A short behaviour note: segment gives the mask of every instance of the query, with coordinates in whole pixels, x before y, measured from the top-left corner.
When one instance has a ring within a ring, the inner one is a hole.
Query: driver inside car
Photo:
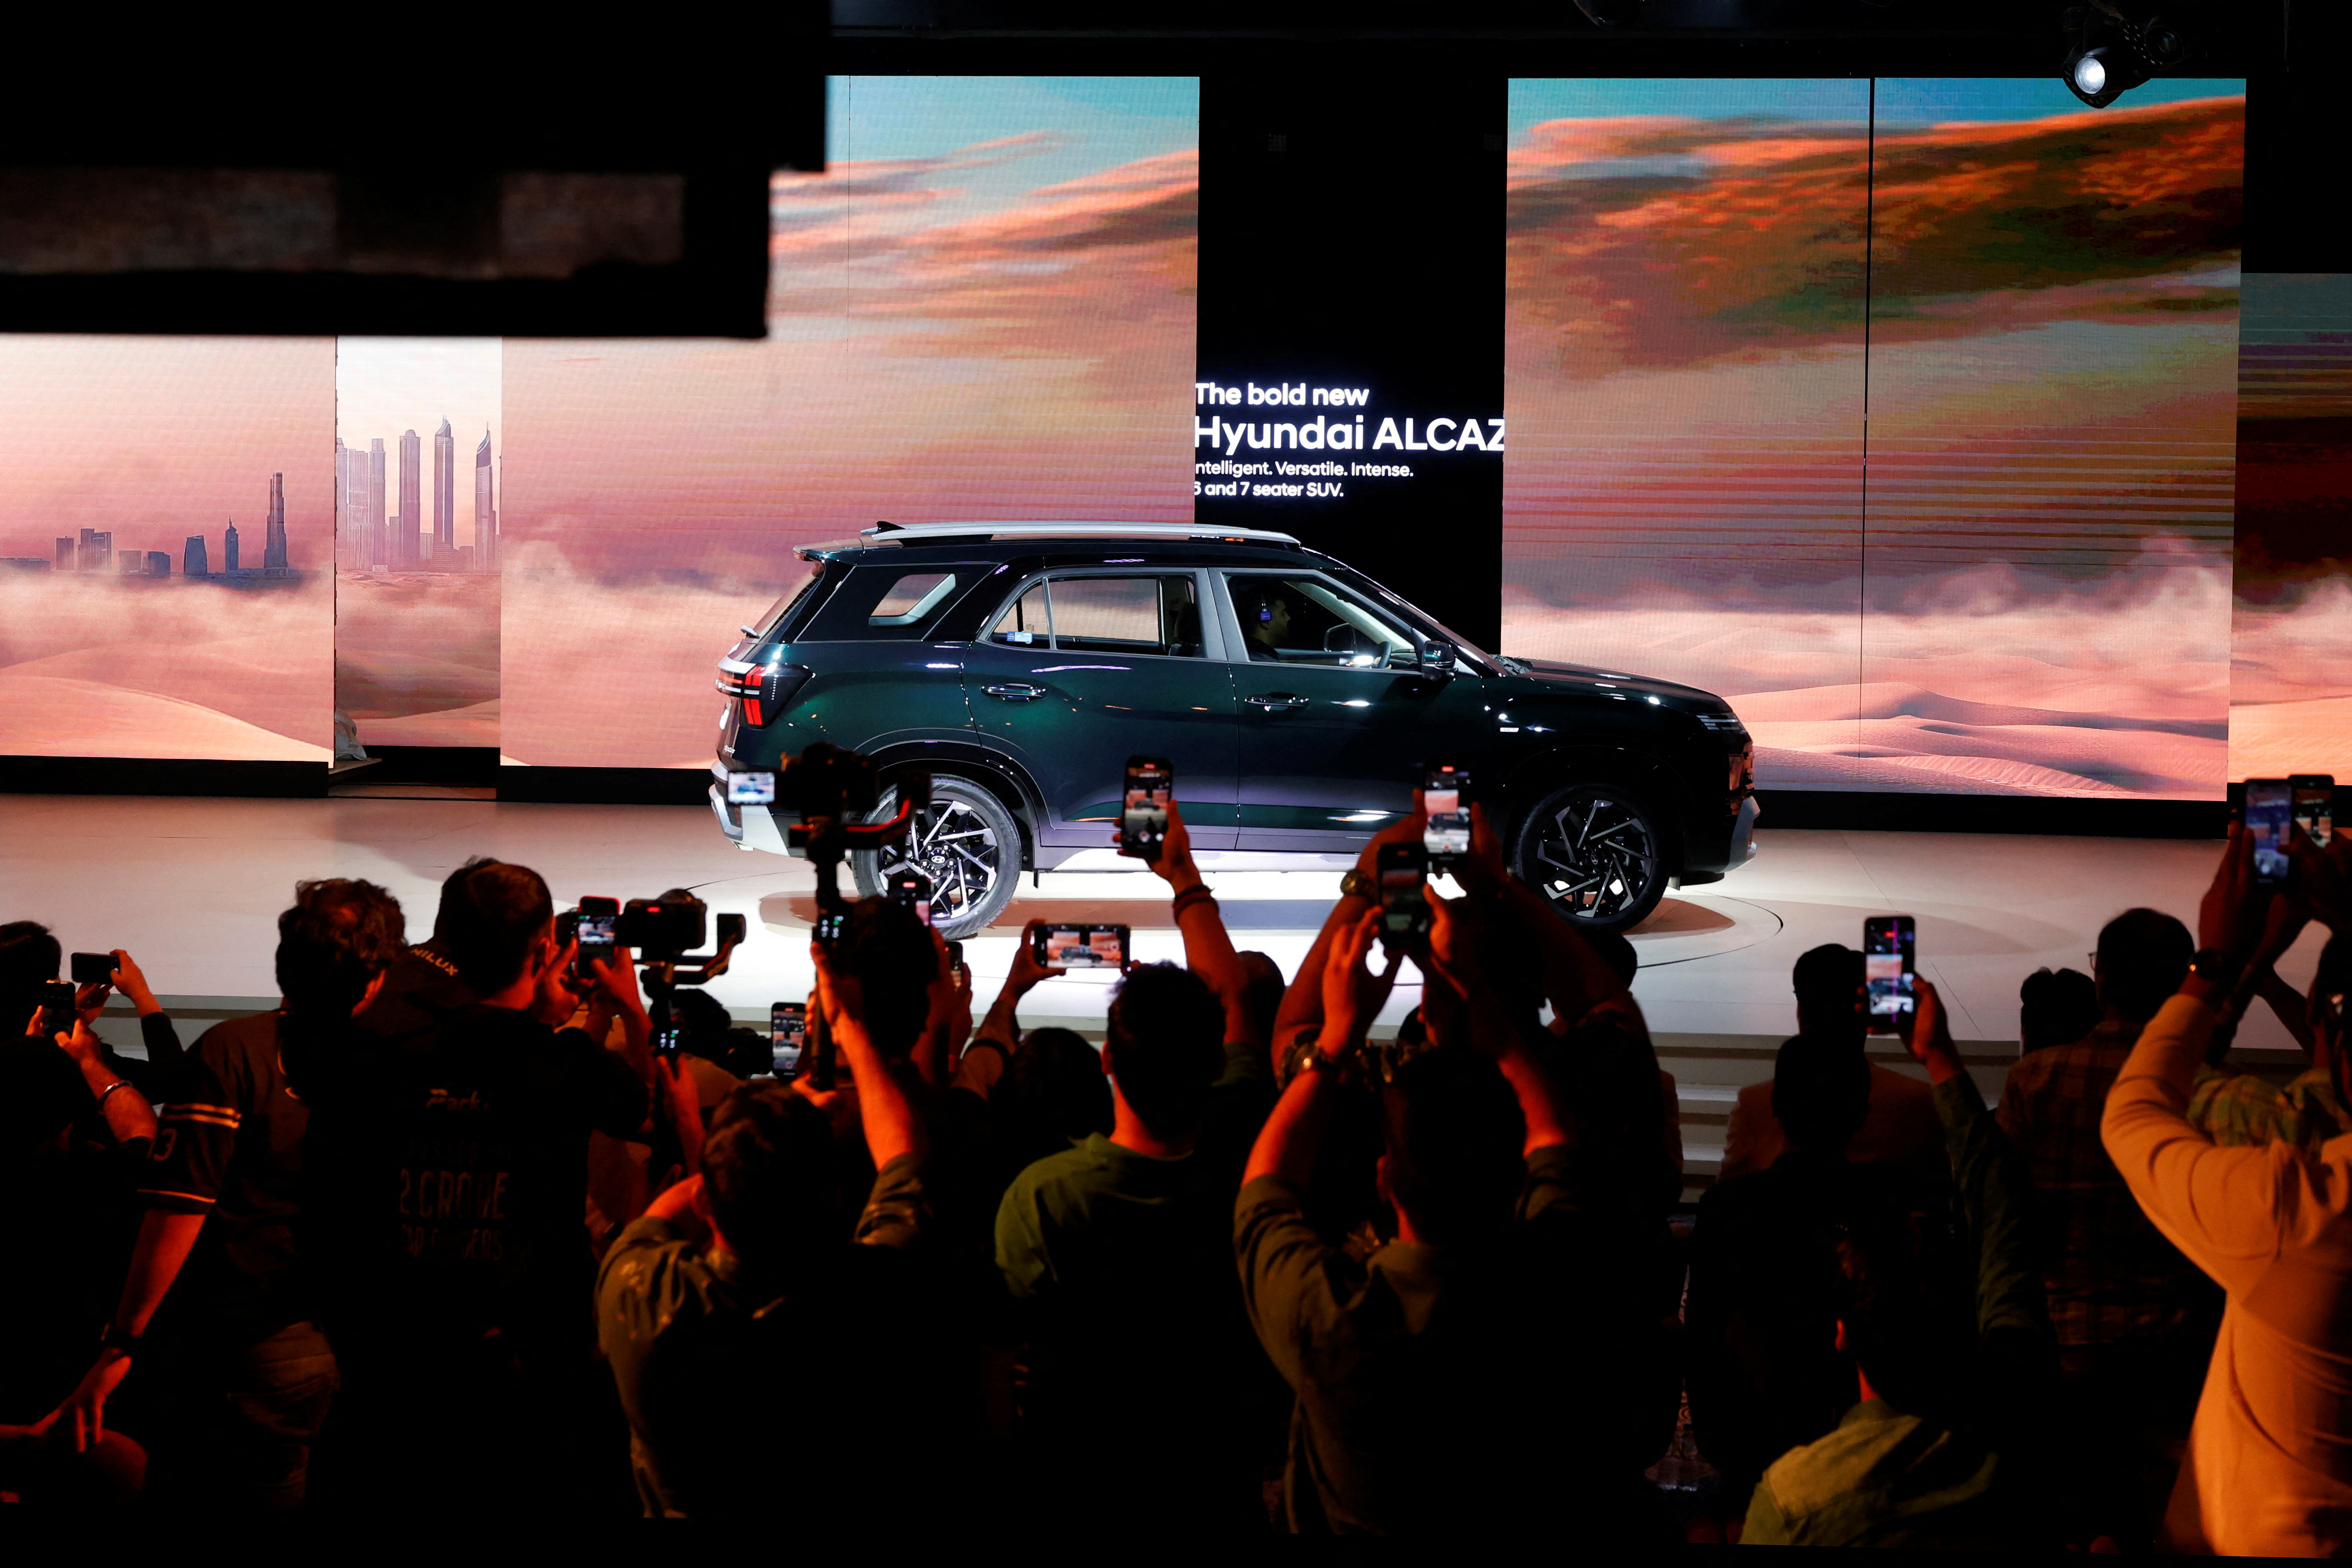
[[[1248,633],[1251,658],[1265,661],[1278,661],[1292,622],[1292,615],[1287,601],[1276,595],[1265,595],[1257,599],[1255,615]]]

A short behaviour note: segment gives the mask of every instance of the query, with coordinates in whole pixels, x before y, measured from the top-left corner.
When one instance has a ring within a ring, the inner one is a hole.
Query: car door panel
[[[1048,805],[1048,820],[1038,825],[1040,843],[1047,847],[1108,847],[1117,822],[1127,760],[1133,755],[1166,756],[1173,765],[1177,799],[1196,848],[1233,848],[1235,816],[1234,693],[1230,666],[1203,653],[1184,657],[1128,650],[1128,638],[1054,637],[1034,626],[1034,583],[1011,595],[1000,624],[1019,623],[1019,632],[989,633],[964,650],[964,679],[976,731],[1029,772]],[[1181,576],[1202,587],[1193,574],[1056,574],[1051,581],[1075,584],[1064,600],[1064,626],[1083,586],[1107,599],[1099,584]],[[1202,647],[1197,632],[1192,638],[1179,646]]]

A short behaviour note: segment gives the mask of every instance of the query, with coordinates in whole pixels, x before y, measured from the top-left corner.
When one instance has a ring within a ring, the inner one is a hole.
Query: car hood
[[[1548,685],[1586,691],[1614,689],[1675,699],[1696,709],[1728,709],[1730,705],[1721,698],[1703,689],[1629,672],[1611,670],[1552,660],[1508,657],[1506,668],[1513,673]]]

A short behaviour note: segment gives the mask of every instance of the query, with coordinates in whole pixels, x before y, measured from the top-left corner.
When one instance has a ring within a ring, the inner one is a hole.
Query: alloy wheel
[[[1519,860],[1522,876],[1560,913],[1578,924],[1614,930],[1633,923],[1648,914],[1663,893],[1664,877],[1658,836],[1643,807],[1606,786],[1580,786],[1556,795],[1540,805],[1522,832]]]

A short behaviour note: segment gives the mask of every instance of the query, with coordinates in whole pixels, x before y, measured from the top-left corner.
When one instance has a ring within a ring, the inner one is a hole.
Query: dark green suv
[[[1377,583],[1283,534],[1172,525],[974,523],[876,527],[854,542],[803,549],[814,572],[727,654],[717,684],[727,699],[710,799],[724,832],[744,848],[787,853],[781,813],[727,802],[726,773],[774,769],[819,739],[932,776],[932,805],[904,848],[852,858],[861,893],[908,860],[929,877],[947,934],[975,933],[1004,911],[1021,870],[1055,868],[1087,850],[1108,854],[1130,755],[1169,757],[1192,843],[1207,868],[1343,868],[1373,833],[1406,812],[1427,765],[1465,766],[1517,872],[1581,926],[1619,930],[1647,916],[1670,885],[1713,882],[1753,855],[1752,746],[1742,723],[1719,697],[1639,676],[1485,654]]]

